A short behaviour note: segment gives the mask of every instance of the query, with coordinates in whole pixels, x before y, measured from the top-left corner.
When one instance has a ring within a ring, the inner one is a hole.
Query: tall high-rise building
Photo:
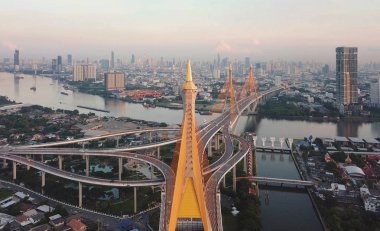
[[[124,90],[125,88],[125,73],[121,72],[113,72],[109,73],[105,73],[104,76],[105,89],[108,91],[113,90]]]
[[[329,74],[330,70],[329,65],[327,64],[325,64],[322,69],[322,74],[326,76]]]
[[[67,63],[70,67],[71,66],[73,65],[72,56],[71,54],[68,54],[67,59]]]
[[[99,62],[100,65],[102,69],[108,71],[110,67],[110,61],[107,59],[101,59]]]
[[[57,56],[57,71],[60,72],[62,71],[62,56]]]
[[[135,55],[133,53],[131,59],[131,64],[134,65],[136,61],[135,59]]]
[[[372,105],[376,107],[380,107],[380,73],[379,73],[377,78],[377,82],[371,83],[370,100]]]
[[[245,57],[245,69],[248,69],[251,65],[250,58],[249,57]]]
[[[56,73],[57,69],[57,60],[56,59],[52,59],[52,72],[55,73]]]
[[[19,58],[19,50],[15,50],[14,55],[14,65],[20,65]]]
[[[354,47],[337,47],[336,50],[336,96],[338,105],[349,105],[358,103],[358,89],[357,78],[358,60],[357,58],[358,48]]]
[[[220,79],[221,73],[220,69],[214,69],[213,71],[214,79]]]
[[[20,66],[19,57],[19,50],[16,49],[14,53],[14,70],[17,71],[19,70],[19,64]]]
[[[82,65],[75,65],[73,70],[74,76],[73,80],[76,81],[95,80],[96,78],[96,65],[84,64]]]
[[[111,57],[110,64],[110,68],[113,69],[115,68],[115,64],[114,53],[115,52],[111,51]]]

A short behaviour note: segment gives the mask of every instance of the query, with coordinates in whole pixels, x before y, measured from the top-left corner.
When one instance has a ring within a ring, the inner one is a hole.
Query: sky
[[[355,46],[359,48],[359,61],[380,61],[380,1],[376,0],[206,0],[54,0],[0,0],[0,57],[12,57],[14,48],[20,49],[21,58],[53,57],[59,55],[72,54],[74,58],[81,59],[88,57],[93,58],[108,58],[113,49],[117,58],[130,58],[132,53],[140,56],[157,58],[162,56],[169,59],[173,57],[205,60],[214,59],[218,52],[223,57],[238,58],[251,57],[252,60],[281,60],[333,62],[335,58],[335,46]]]

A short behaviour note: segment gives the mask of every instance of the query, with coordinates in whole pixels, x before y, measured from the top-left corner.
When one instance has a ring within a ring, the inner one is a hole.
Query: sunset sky
[[[51,57],[70,53],[77,58],[89,57],[94,58],[108,57],[111,50],[115,50],[115,56],[127,58],[133,53],[138,56],[163,57],[167,58],[178,57],[206,60],[215,57],[218,52],[223,56],[239,59],[248,56],[255,60],[285,59],[290,60],[312,60],[332,63],[335,57],[335,47],[344,45],[359,47],[359,60],[364,61],[380,61],[380,1],[374,0],[218,0],[189,0],[185,1],[173,0],[23,0],[2,0],[0,8],[0,58],[11,57],[15,48],[19,48],[22,58]]]

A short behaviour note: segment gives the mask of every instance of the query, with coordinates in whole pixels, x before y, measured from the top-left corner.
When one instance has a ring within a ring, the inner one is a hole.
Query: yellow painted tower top
[[[193,82],[192,79],[191,62],[192,61],[188,60],[187,69],[187,74],[185,83],[183,85],[183,90],[197,90],[197,88]]]

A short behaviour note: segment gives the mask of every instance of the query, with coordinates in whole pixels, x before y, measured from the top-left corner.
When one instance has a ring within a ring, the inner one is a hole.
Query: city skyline
[[[104,2],[75,1],[55,2],[40,0],[31,5],[24,1],[15,2],[5,1],[0,11],[7,19],[0,26],[2,36],[0,48],[1,57],[11,57],[15,48],[20,49],[20,53],[30,58],[43,57],[54,57],[58,54],[70,53],[81,60],[87,57],[97,58],[110,56],[110,51],[115,51],[115,57],[129,59],[132,52],[138,56],[191,58],[196,60],[213,59],[218,52],[223,56],[235,58],[251,57],[255,60],[285,59],[294,60],[312,60],[329,63],[333,63],[335,58],[333,50],[340,46],[354,46],[360,48],[360,62],[378,61],[380,48],[376,40],[379,36],[376,23],[380,18],[377,13],[380,9],[380,4],[373,1],[358,2],[353,0],[347,1],[332,1],[313,2],[309,1],[289,1],[285,4],[274,1],[241,1],[237,3],[230,1],[195,2],[179,3],[173,1],[128,3],[120,1]]]

